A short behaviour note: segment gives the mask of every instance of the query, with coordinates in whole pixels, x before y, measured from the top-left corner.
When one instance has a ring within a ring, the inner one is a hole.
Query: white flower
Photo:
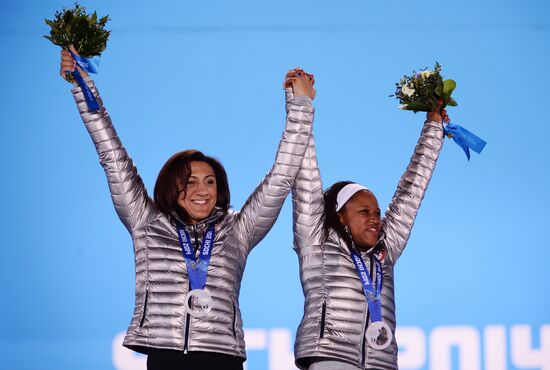
[[[415,90],[414,89],[409,87],[406,85],[404,85],[401,90],[403,94],[409,97],[410,97],[414,94]]]
[[[401,104],[400,106],[399,104],[399,109],[404,110],[406,109],[407,105],[408,104]]]
[[[434,72],[432,71],[425,70],[427,71],[421,71],[420,74],[423,78],[427,78],[431,76]]]

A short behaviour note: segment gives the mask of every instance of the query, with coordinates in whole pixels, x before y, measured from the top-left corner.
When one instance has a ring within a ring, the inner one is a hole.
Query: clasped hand
[[[315,98],[316,92],[314,85],[315,82],[314,75],[308,73],[301,69],[302,68],[297,67],[288,71],[283,82],[283,87],[286,89],[291,87],[295,96],[309,96],[312,100]]]

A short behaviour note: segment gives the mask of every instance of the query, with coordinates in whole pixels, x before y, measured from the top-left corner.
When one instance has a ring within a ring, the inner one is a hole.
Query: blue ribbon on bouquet
[[[75,79],[80,87],[82,88],[87,105],[90,111],[99,111],[99,104],[96,99],[88,85],[78,70],[79,69],[75,69],[72,73],[72,75]],[[75,54],[73,52],[69,51],[77,63],[80,68],[89,73],[97,74],[99,70],[99,58],[85,58]]]
[[[470,160],[470,153],[469,149],[471,149],[479,154],[480,154],[486,144],[484,140],[479,137],[461,126],[454,124],[450,123],[448,124],[444,124],[444,134],[453,139],[457,145],[458,145],[462,148],[466,155],[468,160]]]

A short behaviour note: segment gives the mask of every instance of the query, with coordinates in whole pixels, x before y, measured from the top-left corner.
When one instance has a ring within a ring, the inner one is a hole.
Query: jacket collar
[[[380,240],[376,246],[372,247],[365,251],[363,251],[356,247],[352,240],[352,246],[348,246],[344,239],[333,229],[331,228],[329,232],[329,238],[333,240],[336,244],[343,248],[349,255],[350,251],[350,248],[352,248],[360,254],[362,258],[370,258],[370,255],[374,254],[379,251],[382,247]]]
[[[224,217],[225,213],[221,208],[215,207],[210,216],[200,221],[195,224],[189,224],[183,221],[178,214],[173,210],[170,215],[172,217],[174,225],[176,222],[177,221],[183,225],[187,231],[194,230],[198,230],[205,229],[209,225],[218,223]]]

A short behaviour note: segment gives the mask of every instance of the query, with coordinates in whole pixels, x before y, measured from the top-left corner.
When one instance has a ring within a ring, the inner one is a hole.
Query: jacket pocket
[[[232,329],[233,337],[236,338],[236,305],[233,301],[233,310],[232,325]]]
[[[146,290],[145,299],[143,309],[143,311],[139,326],[140,328],[143,327],[145,320],[147,311],[148,297],[148,290]]]
[[[326,317],[326,302],[323,302],[321,313],[320,333],[319,336],[320,338],[324,338],[325,327]]]

